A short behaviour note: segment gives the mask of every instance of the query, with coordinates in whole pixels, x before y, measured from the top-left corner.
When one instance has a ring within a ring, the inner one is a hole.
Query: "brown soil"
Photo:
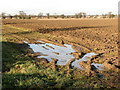
[[[118,43],[119,45],[118,38],[118,23],[117,19],[91,19],[75,20],[11,20],[7,19],[9,20],[4,20],[2,21],[3,25],[8,25],[20,28],[27,29],[29,30],[27,31],[18,31],[14,31],[14,34],[11,28],[8,33],[8,30],[7,32],[3,30],[4,33],[12,36],[13,37],[18,38],[19,42],[23,42],[21,41],[23,40],[34,43],[32,42],[36,40],[41,40],[45,42],[51,43],[57,45],[64,46],[64,44],[71,44],[73,49],[75,49],[77,53],[72,54],[77,58],[83,57],[82,56],[82,55],[89,52],[93,52],[97,53],[97,55],[89,59],[89,62],[80,62],[80,64],[87,68],[88,67],[87,75],[88,74],[93,74],[97,72],[98,72],[107,77],[115,76],[114,73],[111,73],[108,71],[112,69],[118,72],[120,70],[120,66],[118,58]],[[91,62],[95,62],[102,63],[104,62],[106,70],[105,68],[102,72],[98,71],[94,72],[95,71],[91,70],[92,67]],[[54,60],[51,62],[53,70],[56,71],[56,67],[55,62],[58,60]],[[42,33],[42,35],[41,36],[36,34],[31,34],[31,32],[38,33]],[[48,34],[48,38],[43,38],[43,34],[44,35]],[[113,80],[116,79],[117,81],[116,77],[118,78],[118,76],[114,77]],[[80,73],[75,71],[74,74]],[[49,36],[53,36],[55,38],[53,38]],[[68,69],[68,75],[70,72]],[[49,46],[48,46],[46,47],[53,48]],[[108,83],[113,83],[111,82],[105,82]],[[43,48],[48,49],[48,48],[43,47]],[[68,68],[69,70],[70,69],[69,65]]]

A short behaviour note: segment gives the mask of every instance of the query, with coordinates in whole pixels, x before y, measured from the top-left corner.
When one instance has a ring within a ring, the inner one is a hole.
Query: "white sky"
[[[119,13],[118,12],[118,1],[120,0],[2,0],[0,3],[0,13],[3,12],[5,12],[11,14],[18,14],[20,10],[22,10],[26,12],[28,14],[39,14],[37,13],[41,12],[45,14],[47,13],[54,14],[54,13],[61,14],[73,14],[81,12],[86,12],[88,14],[102,14],[102,13],[104,14],[109,12],[110,11],[114,13],[115,14]]]

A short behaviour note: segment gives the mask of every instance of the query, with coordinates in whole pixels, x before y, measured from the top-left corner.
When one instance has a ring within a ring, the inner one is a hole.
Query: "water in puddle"
[[[23,42],[26,43],[31,47],[29,48],[32,48],[34,52],[43,52],[41,53],[48,55],[46,56],[39,56],[36,58],[45,58],[49,60],[47,61],[52,61],[51,57],[52,58],[54,58],[58,59],[57,64],[60,65],[66,65],[71,58],[74,58],[74,56],[69,53],[73,52],[77,52],[76,51],[72,49],[71,45],[65,44],[64,45],[65,47],[60,46],[48,43],[43,42],[41,41],[37,41],[42,43],[44,44],[30,44],[25,41]],[[87,61],[89,58],[90,57],[94,55],[97,55],[93,52],[85,54],[82,58],[78,60],[76,59],[72,64],[73,67],[77,67],[79,69],[83,69],[84,70],[84,68],[82,68],[79,64],[80,61]],[[99,67],[103,67],[105,65],[101,64],[97,64],[93,63],[94,66],[100,70],[103,70]]]
[[[72,66],[79,68],[84,70],[85,69],[81,67],[79,63],[81,61],[86,61],[92,56],[97,55],[93,52],[89,53],[88,53],[84,55],[81,59],[77,60],[75,60],[72,64]]]
[[[104,70],[100,67],[104,67],[104,62],[103,64],[93,63],[91,64],[93,65],[99,70]]]

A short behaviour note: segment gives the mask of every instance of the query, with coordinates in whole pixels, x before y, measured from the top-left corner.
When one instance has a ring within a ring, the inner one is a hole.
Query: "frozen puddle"
[[[73,52],[77,52],[76,51],[72,49],[71,45],[65,44],[63,45],[66,47],[58,46],[53,44],[47,43],[41,41],[37,41],[41,43],[39,44],[30,44],[32,43],[29,44],[28,42],[24,41],[24,43],[27,43],[30,47],[31,48],[32,48],[34,52],[43,52],[41,53],[48,55],[46,56],[39,56],[36,58],[45,58],[49,60],[47,61],[52,61],[51,57],[52,58],[54,58],[58,59],[57,64],[60,65],[66,65],[71,58],[74,58],[74,56],[69,53]],[[80,69],[85,69],[83,68],[79,65],[80,60],[81,61],[86,61],[90,58],[89,57],[96,55],[94,52],[89,53],[85,54],[82,58],[78,60],[76,59],[72,64],[72,66]],[[104,65],[102,64],[98,64],[92,63],[94,66],[100,70],[103,70],[99,67],[104,67]]]
[[[103,69],[99,67],[104,67],[104,62],[103,64],[93,63],[91,64],[94,65],[98,70],[102,70]]]
[[[92,56],[97,55],[93,52],[89,53],[88,53],[84,55],[81,59],[77,60],[75,60],[72,64],[72,66],[82,69],[85,69],[81,67],[79,63],[81,61],[86,61]]]

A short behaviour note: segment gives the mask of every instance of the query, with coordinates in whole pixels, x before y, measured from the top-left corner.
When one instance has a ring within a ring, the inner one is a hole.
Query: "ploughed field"
[[[14,26],[20,28],[29,29],[27,30],[36,31],[42,33],[46,33],[52,35],[56,37],[60,37],[62,39],[67,42],[68,41],[72,43],[75,43],[79,45],[83,46],[91,51],[100,52],[100,53],[104,53],[104,57],[101,58],[103,61],[108,60],[112,61],[113,63],[117,64],[118,56],[118,25],[117,19],[93,19],[89,20],[85,19],[87,20],[3,20],[3,25],[7,25]],[[80,51],[79,48],[78,51]]]
[[[10,19],[6,19],[2,21],[3,27],[3,37],[4,41],[17,43],[21,44],[25,43],[23,41],[34,44],[38,44],[37,40],[43,41],[47,43],[51,43],[55,45],[62,46],[64,46],[64,44],[68,44],[72,46],[72,48],[77,52],[71,53],[77,59],[83,58],[82,57],[87,53],[93,52],[97,54],[96,55],[90,58],[87,62],[83,61],[79,62],[78,63],[85,68],[85,72],[83,71],[82,70],[77,72],[76,68],[71,73],[70,71],[70,67],[66,68],[69,69],[66,74],[68,74],[72,73],[72,75],[79,75],[79,73],[78,72],[80,72],[80,74],[88,76],[90,79],[91,75],[95,76],[97,75],[99,79],[101,78],[100,82],[99,82],[98,78],[99,85],[97,86],[92,86],[94,87],[112,87],[119,88],[118,84],[119,80],[118,75],[120,70],[120,66],[118,58],[118,43],[119,45],[118,38],[118,20],[116,19],[88,19],[60,20],[38,20],[36,19],[26,20]],[[104,64],[104,67],[101,72],[101,70],[94,70],[91,64],[92,63]],[[54,71],[56,71],[55,64],[56,60],[52,59],[53,61],[49,63],[54,66],[50,66],[46,64],[45,66],[50,67],[52,67]],[[35,58],[35,55],[28,53],[27,55],[31,57],[32,57],[32,59],[38,60],[38,58]],[[46,61],[47,64],[47,62],[45,58],[40,58],[44,60],[40,60],[42,61]],[[72,61],[72,58],[71,61],[67,63],[68,67]],[[109,78],[105,80],[106,79],[103,80],[104,77],[109,77]],[[61,72],[63,68],[65,68],[64,66],[60,68]],[[91,81],[91,85],[95,84]],[[52,47],[48,45],[48,47],[53,48],[55,47]],[[34,50],[29,49],[29,52]],[[76,80],[80,78],[76,77]],[[103,86],[100,86],[100,83],[103,85]],[[89,83],[85,85],[89,86]],[[42,53],[41,51],[38,56]],[[59,53],[54,52],[54,53],[59,54]],[[4,71],[6,71],[6,66]],[[85,87],[83,83],[83,87]],[[103,84],[107,84],[104,86]],[[17,71],[18,70],[14,71],[17,72]]]

